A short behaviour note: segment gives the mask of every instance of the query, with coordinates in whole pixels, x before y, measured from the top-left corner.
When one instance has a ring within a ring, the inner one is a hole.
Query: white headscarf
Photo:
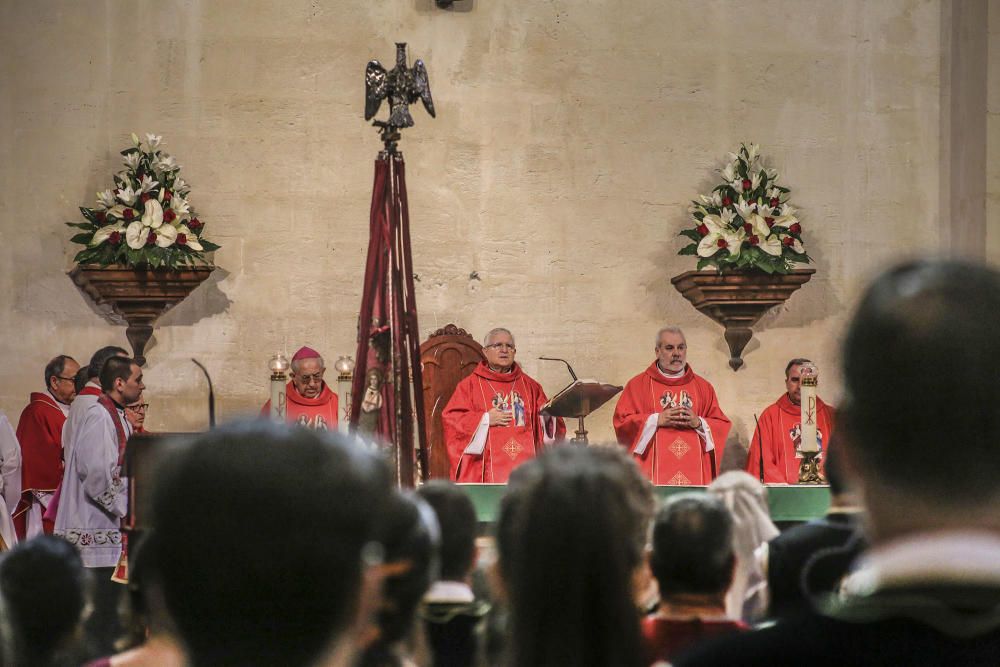
[[[761,617],[765,611],[766,600],[765,596],[766,578],[754,554],[758,547],[777,536],[779,531],[769,516],[766,488],[753,476],[743,471],[730,471],[721,475],[708,486],[708,492],[721,500],[731,512],[733,520],[733,536],[736,567],[732,584],[726,596],[726,612],[732,618],[752,622]]]

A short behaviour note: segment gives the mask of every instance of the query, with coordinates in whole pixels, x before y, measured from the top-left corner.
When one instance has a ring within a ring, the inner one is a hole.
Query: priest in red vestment
[[[338,395],[324,382],[325,363],[319,353],[310,347],[304,346],[296,352],[291,361],[290,381],[286,387],[286,422],[293,423],[316,430],[336,430],[338,419]],[[269,416],[271,403],[269,399],[261,411],[261,416]]]
[[[763,482],[797,484],[801,459],[796,457],[796,451],[801,441],[800,415],[801,373],[802,365],[811,363],[808,359],[796,358],[787,363],[785,374],[786,393],[761,413],[752,439],[750,443],[746,471],[760,480],[761,474],[761,450],[763,450]],[[817,397],[817,435],[821,453],[830,440],[834,426],[834,409]]]
[[[562,439],[565,434],[563,419],[542,415],[539,410],[548,400],[540,385],[526,374],[515,361],[516,350],[512,333],[506,329],[496,328],[489,332],[484,341],[485,362],[480,362],[471,375],[460,381],[442,414],[443,431],[451,466],[451,479],[464,483],[505,483],[513,469],[534,457],[541,448]]]
[[[731,422],[721,410],[713,387],[709,382],[694,373],[686,361],[687,347],[683,331],[674,327],[666,327],[658,333],[655,351],[657,358],[646,370],[629,381],[617,403],[613,421],[618,441],[632,452],[644,472],[655,485],[706,485],[717,476]]]
[[[76,395],[74,379],[81,367],[74,359],[66,355],[59,355],[47,363],[44,373],[46,392],[31,392],[28,404],[21,413],[17,427],[16,436],[21,448],[22,469],[21,488],[21,499],[14,513],[14,526],[20,541],[42,533],[52,534],[53,521],[43,519],[44,512],[63,475],[62,433],[70,405]]]

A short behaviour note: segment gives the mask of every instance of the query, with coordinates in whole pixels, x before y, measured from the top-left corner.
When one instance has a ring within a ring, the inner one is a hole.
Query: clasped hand
[[[700,425],[700,418],[694,415],[689,408],[682,406],[676,407],[669,407],[665,409],[660,413],[657,421],[659,427],[663,427],[679,429],[697,429]]]
[[[489,426],[509,426],[513,418],[513,413],[509,411],[505,411],[498,408],[493,408],[488,411],[489,419]]]

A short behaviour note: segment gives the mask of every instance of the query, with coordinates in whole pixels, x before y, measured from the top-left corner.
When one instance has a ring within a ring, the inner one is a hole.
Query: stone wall
[[[478,335],[499,324],[516,332],[522,364],[552,394],[569,380],[561,366],[535,360],[540,354],[570,358],[580,375],[623,384],[652,360],[653,333],[667,322],[687,330],[692,367],[712,380],[735,425],[733,441],[747,443],[756,413],[783,392],[782,371],[789,356],[810,356],[820,364],[824,398],[839,400],[836,347],[849,310],[865,280],[896,259],[939,249],[939,102],[941,11],[939,3],[907,0],[744,2],[462,0],[445,12],[428,0],[373,2],[239,1],[41,2],[2,0],[0,8],[0,324],[4,352],[0,375],[0,408],[16,420],[47,359],[63,351],[84,362],[97,346],[125,342],[123,328],[109,325],[65,276],[75,250],[63,225],[109,183],[131,131],[161,133],[193,188],[190,198],[212,239],[222,244],[216,274],[189,299],[162,318],[147,353],[146,380],[152,430],[191,430],[206,426],[205,386],[189,357],[203,360],[215,379],[221,419],[255,411],[266,398],[266,362],[272,353],[310,343],[331,361],[354,350],[376,134],[363,120],[363,68],[369,57],[392,61],[394,40],[406,41],[429,68],[438,118],[416,111],[417,126],[404,134],[421,330],[425,334],[452,321]],[[670,278],[694,265],[677,254],[688,201],[714,184],[714,170],[741,141],[757,141],[794,195],[817,274],[787,305],[766,316],[745,353],[745,368],[731,372],[721,328],[694,310],[671,288]],[[610,405],[589,420],[592,441],[613,439]]]

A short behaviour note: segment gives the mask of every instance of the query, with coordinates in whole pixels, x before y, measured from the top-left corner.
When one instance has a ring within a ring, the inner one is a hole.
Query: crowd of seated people
[[[844,339],[845,426],[825,464],[832,492],[828,515],[780,534],[768,515],[765,487],[744,472],[723,473],[708,489],[673,495],[658,508],[653,489],[625,448],[607,446],[549,448],[512,472],[493,531],[495,559],[476,546],[480,528],[471,500],[461,486],[437,480],[409,493],[392,488],[388,466],[378,455],[341,436],[258,421],[226,425],[177,445],[158,467],[151,499],[151,527],[130,549],[128,633],[116,655],[91,655],[83,631],[94,581],[74,546],[48,534],[21,542],[0,558],[0,659],[3,665],[277,665],[337,667],[551,667],[645,667],[653,665],[905,664],[996,665],[1000,654],[1000,416],[1000,339],[980,314],[1000,312],[1000,273],[983,267],[949,262],[913,262],[887,272],[867,291]],[[959,397],[942,416],[915,398],[935,395],[934,390]],[[927,350],[950,362],[929,373]],[[488,593],[475,583],[485,573]]]

